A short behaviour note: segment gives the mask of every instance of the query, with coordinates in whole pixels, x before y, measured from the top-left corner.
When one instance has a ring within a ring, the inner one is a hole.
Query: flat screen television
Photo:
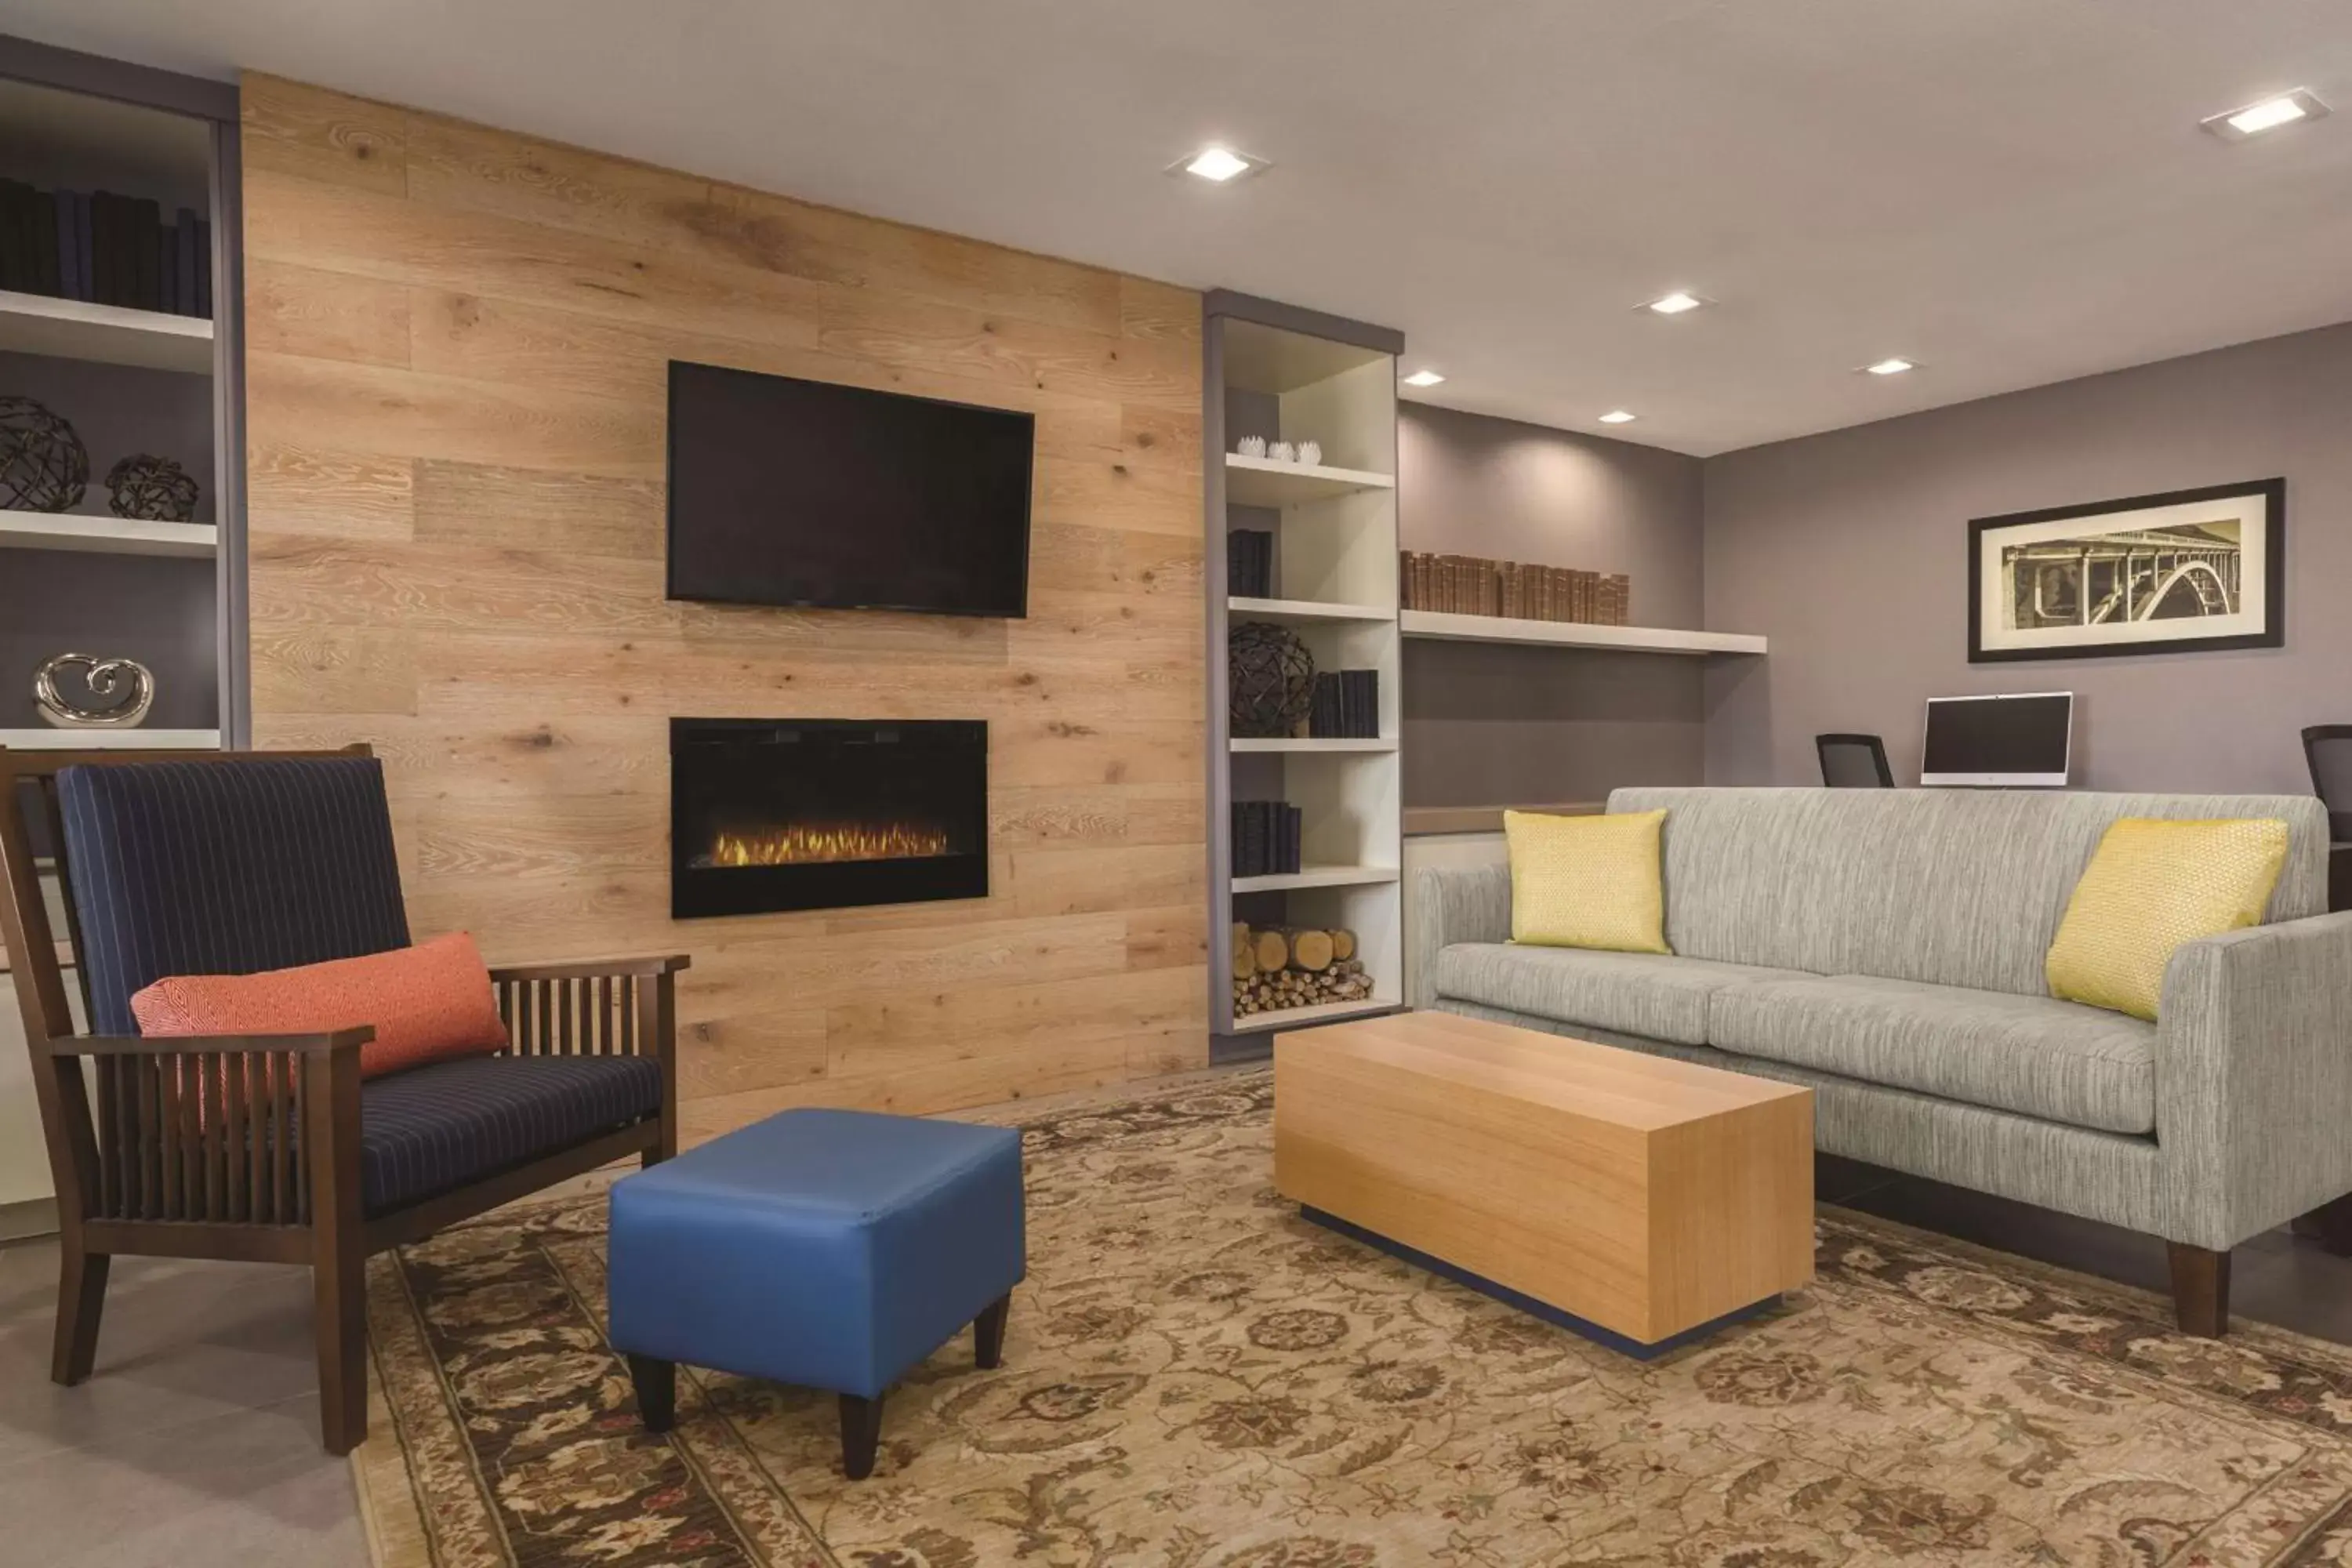
[[[673,360],[669,365],[667,593],[673,599],[793,606],[885,609],[1001,617],[1025,616],[1034,418],[1033,415]]]
[[[2033,693],[1928,700],[1921,784],[2063,787],[2070,781],[2072,693]]]

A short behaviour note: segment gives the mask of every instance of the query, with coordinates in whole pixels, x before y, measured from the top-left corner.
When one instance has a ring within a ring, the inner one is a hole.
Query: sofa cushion
[[[2326,912],[2327,814],[2315,798],[2042,791],[1759,789],[1756,788],[1620,788],[1609,797],[1612,813],[1668,811],[1664,832],[1665,936],[1675,954],[1828,975],[1857,973],[2045,997],[2044,959],[2074,888],[2107,826],[2118,818],[2277,817],[2290,824],[2290,852],[2265,915],[2273,922]]]
[[[1710,993],[1709,1044],[1728,1052],[1815,1068],[1851,1078],[2081,1127],[2143,1135],[2155,1130],[2155,1026],[2115,1013],[2049,998],[1854,975],[1770,979]]]
[[[1527,946],[1506,943],[1457,943],[1444,948],[1435,958],[1434,994],[1561,1021],[1682,1044],[1706,1045],[1709,995],[1727,985],[1788,975],[1787,972],[1654,954]]]
[[[649,1057],[493,1056],[454,1059],[370,1079],[360,1100],[362,1207],[373,1216],[475,1182],[658,1112],[663,1081],[659,1063]]]

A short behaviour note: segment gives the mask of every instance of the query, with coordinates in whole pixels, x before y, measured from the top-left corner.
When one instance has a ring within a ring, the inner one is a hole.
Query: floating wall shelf
[[[1396,996],[1377,996],[1360,1002],[1326,1004],[1254,1014],[1234,1020],[1233,1034],[1253,1034],[1318,1026],[1397,1010],[1402,1004]]]
[[[1535,645],[1688,656],[1731,655],[1759,656],[1767,653],[1767,640],[1763,636],[1678,629],[1561,623],[1406,609],[1401,616],[1402,633],[1408,638]]]
[[[104,553],[191,557],[211,557],[217,550],[217,530],[214,525],[138,521],[107,517],[0,510],[0,548],[58,550]]]
[[[1380,885],[1398,881],[1402,872],[1395,867],[1338,865],[1307,865],[1298,872],[1232,879],[1232,888],[1235,893],[1318,888]]]
[[[214,367],[214,322],[210,320],[0,289],[0,351],[209,374]]]
[[[0,747],[21,750],[69,751],[132,750],[219,750],[222,737],[217,730],[186,730],[141,729],[122,731],[42,729],[0,729]]]
[[[1347,752],[1373,753],[1394,752],[1399,749],[1399,742],[1393,739],[1279,737],[1276,738],[1234,738],[1229,742],[1232,752]]]
[[[1396,613],[1391,606],[1248,597],[1231,597],[1228,601],[1229,615],[1234,618],[1277,622],[1331,622],[1352,621],[1392,623]]]
[[[1227,504],[1258,507],[1286,507],[1369,489],[1394,489],[1395,477],[1377,472],[1248,457],[1231,452],[1225,456]]]

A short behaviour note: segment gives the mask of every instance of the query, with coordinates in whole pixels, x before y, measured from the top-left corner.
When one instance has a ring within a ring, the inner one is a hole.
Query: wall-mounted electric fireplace
[[[988,728],[983,721],[671,720],[672,914],[683,918],[982,897],[988,891],[986,761]]]

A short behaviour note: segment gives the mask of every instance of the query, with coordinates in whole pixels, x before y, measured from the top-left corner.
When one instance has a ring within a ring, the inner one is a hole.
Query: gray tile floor
[[[97,1375],[79,1388],[58,1388],[47,1376],[57,1270],[54,1241],[0,1247],[0,1564],[123,1568],[367,1568],[349,1464],[320,1449],[310,1331],[310,1286],[307,1269],[151,1259],[117,1260],[100,1337]]]
[[[55,1283],[55,1244],[38,1241],[0,1248],[0,1568],[38,1564],[65,1568],[367,1568],[348,1466],[319,1449],[306,1272],[277,1268],[129,1259],[117,1262],[93,1380],[78,1389],[58,1389],[46,1377]],[[2149,1238],[1828,1157],[1817,1168],[1822,1199],[2154,1289],[2165,1288],[2164,1247]],[[2244,1245],[2233,1258],[2237,1314],[2352,1343],[2352,1263],[2278,1231]]]

